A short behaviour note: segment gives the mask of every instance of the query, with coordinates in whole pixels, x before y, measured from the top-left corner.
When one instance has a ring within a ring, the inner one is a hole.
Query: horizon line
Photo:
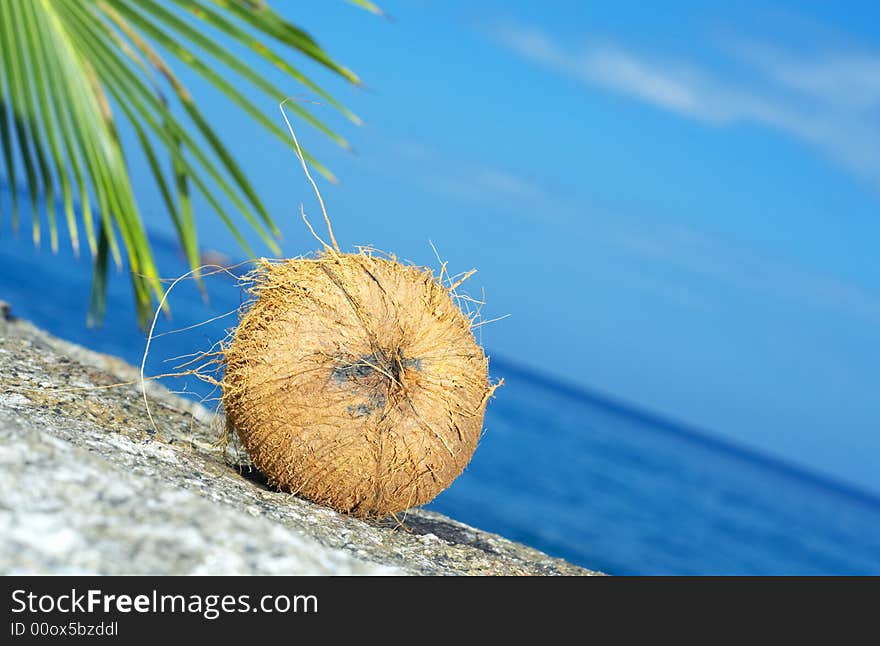
[[[587,403],[615,415],[640,422],[656,432],[664,432],[694,443],[726,453],[741,460],[757,463],[813,485],[820,486],[856,499],[869,506],[880,509],[880,493],[810,467],[738,441],[690,423],[678,420],[673,417],[590,387],[572,382],[502,355],[490,354],[490,373],[492,364],[500,365],[503,371],[512,372],[541,387],[558,392]]]

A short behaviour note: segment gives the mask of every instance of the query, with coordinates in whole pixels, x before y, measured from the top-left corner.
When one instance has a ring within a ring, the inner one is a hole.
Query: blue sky
[[[342,245],[370,244],[420,263],[436,264],[429,239],[454,271],[479,268],[470,285],[472,295],[486,289],[486,317],[511,316],[481,329],[487,348],[559,378],[598,390],[880,492],[880,263],[880,9],[876,3],[792,3],[496,2],[383,1],[394,21],[381,20],[341,2],[274,3],[365,79],[368,90],[359,90],[303,64],[366,121],[359,129],[328,108],[317,109],[353,143],[357,154],[347,154],[302,125],[299,138],[341,177],[340,185],[320,184]],[[284,231],[284,253],[297,256],[315,247],[297,215],[300,201],[314,217],[318,208],[294,157],[191,73],[183,77],[254,181]],[[237,256],[233,241],[206,209],[200,209],[202,243]],[[146,181],[140,190],[152,228],[172,231]],[[140,160],[133,159],[136,178],[148,176]],[[309,96],[293,85],[291,95]]]

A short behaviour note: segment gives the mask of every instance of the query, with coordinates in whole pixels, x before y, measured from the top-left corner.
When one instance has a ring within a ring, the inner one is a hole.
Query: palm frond
[[[368,11],[377,15],[386,16],[383,10],[374,3],[367,0],[348,0],[349,3],[367,10]]]
[[[64,221],[74,254],[80,253],[80,231],[95,264],[89,318],[99,322],[103,312],[109,264],[128,265],[139,319],[146,322],[153,303],[161,294],[161,285],[118,132],[119,124],[126,121],[136,138],[192,270],[200,263],[191,192],[199,192],[249,256],[254,254],[240,228],[241,220],[276,254],[278,229],[253,186],[163,54],[200,75],[275,137],[292,146],[284,131],[260,108],[278,103],[292,91],[273,82],[240,59],[223,41],[247,48],[290,80],[311,90],[351,122],[360,124],[357,116],[293,64],[291,54],[326,68],[355,86],[362,82],[353,72],[333,59],[306,31],[284,19],[263,0],[19,0],[0,3],[0,169],[11,190],[13,228],[19,227],[23,190],[27,192],[33,241],[39,245],[43,234],[39,204],[44,204],[51,249],[58,249],[58,221]],[[304,120],[344,149],[350,148],[348,141],[301,104],[292,107]],[[329,170],[305,151],[308,161],[329,180],[336,181]],[[372,2],[348,0],[374,13],[382,13]]]

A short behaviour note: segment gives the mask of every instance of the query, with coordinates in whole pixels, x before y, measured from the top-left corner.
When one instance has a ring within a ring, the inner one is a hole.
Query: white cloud
[[[547,198],[544,190],[532,181],[528,179],[514,174],[508,171],[489,167],[476,168],[473,179],[477,189],[485,191],[491,196],[503,196],[510,199],[526,201],[532,201]]]
[[[798,59],[787,53],[760,43],[747,42],[738,44],[734,49],[735,54],[763,70],[764,74],[787,88],[808,98],[812,97],[827,105],[843,111],[869,112],[880,108],[880,53],[834,53]]]
[[[562,200],[555,196],[537,181],[507,168],[466,161],[448,156],[421,141],[393,139],[386,137],[384,141],[391,143],[389,151],[395,160],[396,175],[406,175],[408,182],[436,195],[477,206],[491,206],[504,209],[511,215],[527,217],[544,221],[561,215],[580,211],[570,206],[561,209]]]
[[[703,99],[694,90],[695,79],[693,73],[684,74],[682,69],[676,74],[665,73],[646,64],[622,51],[606,46],[592,51],[583,58],[579,76],[602,83],[608,86],[634,95],[644,100],[677,112],[699,116],[706,112],[705,106],[701,105]],[[689,80],[680,77],[685,75],[690,76]]]
[[[880,294],[851,282],[795,264],[729,239],[723,239],[689,227],[679,226],[648,225],[642,221],[637,225],[621,224],[612,243],[656,264],[658,268],[673,267],[720,284],[769,297],[779,302],[791,302],[849,315],[880,323]]]
[[[756,72],[753,84],[730,80],[699,65],[648,57],[612,44],[591,43],[578,47],[565,46],[539,30],[504,24],[494,31],[499,41],[523,57],[592,86],[599,86],[627,94],[658,107],[704,122],[720,125],[742,122],[759,124],[785,133],[807,143],[880,189],[880,53],[823,53],[798,57],[761,44],[747,43],[733,48],[732,53],[739,61],[753,66]]]
[[[576,52],[569,52],[542,32],[511,26],[498,28],[497,33],[501,41],[525,57],[585,82],[595,82],[636,95],[649,102],[680,112],[690,113],[696,110],[696,99],[689,85],[669,74],[660,74],[624,53],[608,46],[597,46]]]

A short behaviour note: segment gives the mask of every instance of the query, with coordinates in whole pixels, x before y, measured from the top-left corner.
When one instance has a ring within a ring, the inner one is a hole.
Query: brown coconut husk
[[[480,437],[485,406],[496,387],[489,382],[487,357],[472,335],[472,321],[456,304],[454,291],[426,269],[369,253],[341,254],[328,247],[319,257],[262,262],[251,275],[253,300],[223,352],[222,401],[229,427],[234,429],[257,468],[277,487],[353,515],[381,517],[426,503],[450,485],[470,461]]]

